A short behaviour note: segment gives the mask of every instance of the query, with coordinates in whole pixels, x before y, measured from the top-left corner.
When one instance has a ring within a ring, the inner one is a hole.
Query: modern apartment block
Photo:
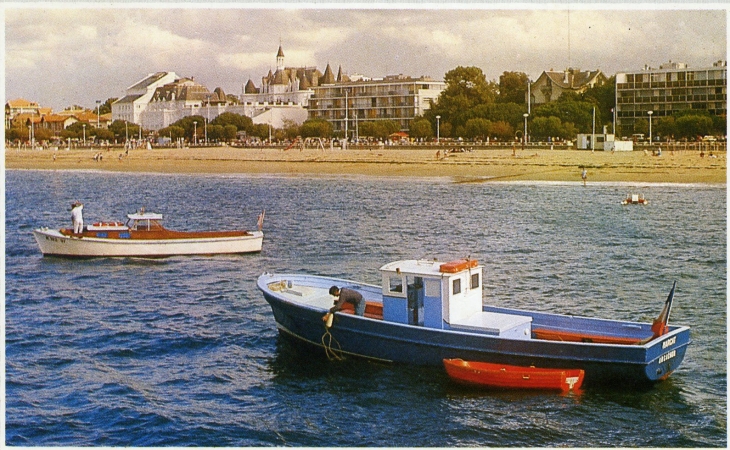
[[[653,119],[669,116],[679,111],[690,110],[705,111],[718,116],[727,114],[727,61],[719,61],[706,68],[689,68],[685,63],[668,62],[657,69],[646,67],[640,71],[616,73],[616,120],[617,132],[624,136],[630,136],[634,131],[634,126],[638,120],[649,120],[649,111]]]
[[[398,123],[402,131],[407,131],[413,118],[423,114],[445,88],[445,83],[427,77],[413,78],[397,74],[380,79],[363,80],[321,85],[311,88],[315,93],[309,98],[309,119],[325,119],[333,124],[335,132],[345,132],[346,118],[348,134],[353,135],[359,121],[392,120]]]

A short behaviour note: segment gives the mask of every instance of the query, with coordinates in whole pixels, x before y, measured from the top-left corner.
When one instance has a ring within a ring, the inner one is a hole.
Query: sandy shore
[[[84,170],[98,170],[116,172],[289,174],[295,175],[308,174],[317,175],[350,174],[380,176],[448,177],[458,181],[581,181],[582,166],[588,170],[588,182],[597,181],[695,183],[726,183],[726,152],[715,152],[715,157],[701,156],[697,150],[665,151],[662,156],[652,156],[642,151],[616,152],[573,150],[550,150],[546,148],[517,149],[514,156],[512,149],[480,149],[464,153],[453,153],[445,158],[436,158],[436,148],[405,148],[399,147],[364,149],[295,149],[209,147],[199,148],[132,150],[125,157],[122,149],[49,150],[5,149],[5,169]],[[104,156],[99,162],[93,158],[99,152]]]

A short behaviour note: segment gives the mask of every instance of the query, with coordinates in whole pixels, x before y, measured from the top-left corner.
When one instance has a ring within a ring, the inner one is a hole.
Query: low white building
[[[576,147],[580,150],[593,150],[616,151],[633,151],[633,141],[626,141],[616,140],[614,134],[578,134]],[[595,145],[592,145],[593,138],[595,138]]]

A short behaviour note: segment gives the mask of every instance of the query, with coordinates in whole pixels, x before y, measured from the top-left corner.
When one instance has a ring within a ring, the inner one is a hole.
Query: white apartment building
[[[141,80],[126,89],[126,95],[115,102],[111,105],[112,113],[112,121],[117,120],[122,120],[144,126],[141,122],[141,115],[145,111],[157,88],[166,84],[173,82],[180,78],[173,72],[158,72],[150,74]]]
[[[332,123],[335,131],[355,130],[358,121],[392,120],[398,123],[401,131],[408,131],[414,117],[423,115],[430,107],[432,100],[434,103],[446,86],[445,82],[432,80],[428,77],[412,78],[401,74],[380,79],[371,79],[367,81],[352,81],[321,85],[313,88],[314,94],[309,100],[309,118],[326,120]]]

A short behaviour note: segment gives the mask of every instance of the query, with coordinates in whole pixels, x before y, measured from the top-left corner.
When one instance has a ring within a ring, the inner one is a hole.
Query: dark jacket
[[[347,302],[353,304],[356,308],[359,303],[363,301],[362,295],[356,291],[349,289],[341,287],[338,300],[335,304],[329,311],[332,312],[340,311],[343,307],[344,303]]]

